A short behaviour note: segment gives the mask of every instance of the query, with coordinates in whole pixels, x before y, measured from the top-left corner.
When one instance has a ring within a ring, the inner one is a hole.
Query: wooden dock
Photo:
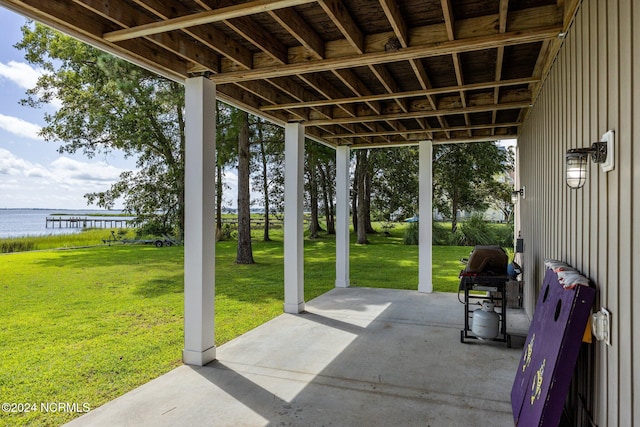
[[[46,228],[130,228],[134,219],[128,218],[127,219],[121,218],[103,218],[81,217],[46,217]]]

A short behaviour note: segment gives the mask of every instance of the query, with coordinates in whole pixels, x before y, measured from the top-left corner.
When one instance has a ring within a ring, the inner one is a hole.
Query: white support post
[[[216,358],[216,350],[214,336],[215,255],[215,192],[216,106],[216,88],[214,83],[204,76],[186,79],[185,86],[185,201],[184,276],[184,341],[183,360],[185,364],[203,366]]]
[[[336,148],[336,276],[335,287],[349,287],[349,253],[350,248],[349,225],[349,197],[350,193],[349,188],[349,171],[350,149],[345,146],[340,146]]]
[[[299,123],[288,123],[285,127],[285,166],[284,231],[284,309],[285,313],[300,313],[305,309],[304,297],[304,272],[303,233],[304,229],[303,218],[304,182],[303,178],[304,170],[304,126]]]
[[[419,277],[418,292],[430,293],[433,291],[432,274],[432,223],[433,219],[432,196],[432,174],[433,146],[431,141],[422,141],[419,146]]]

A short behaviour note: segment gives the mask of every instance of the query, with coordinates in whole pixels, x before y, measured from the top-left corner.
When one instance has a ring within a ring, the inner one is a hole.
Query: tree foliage
[[[456,231],[459,212],[464,210],[470,212],[483,210],[488,207],[488,199],[491,186],[486,184],[493,181],[496,175],[505,172],[509,167],[507,154],[506,150],[500,149],[494,142],[438,145],[434,146],[433,182],[434,186],[434,204],[441,213],[447,213],[452,223],[452,232]]]
[[[46,125],[40,130],[44,140],[60,142],[59,153],[82,153],[89,158],[116,150],[121,151],[127,157],[136,157],[137,170],[122,173],[118,181],[105,191],[85,194],[88,201],[104,208],[112,208],[118,199],[123,199],[125,210],[136,215],[139,221],[159,224],[161,230],[167,232],[176,228],[181,235],[183,230],[184,170],[184,90],[182,86],[80,42],[39,24],[23,26],[23,39],[15,47],[25,50],[25,59],[45,70],[34,88],[29,90],[23,104],[38,107],[58,99],[62,106],[53,114],[45,114]]]
[[[393,217],[410,217],[418,211],[418,196],[419,184],[418,180],[419,168],[419,159],[416,147],[398,147],[372,150],[372,162],[376,165],[373,174],[373,205],[374,217],[380,220],[389,220]]]
[[[269,233],[272,211],[281,212],[284,198],[284,177],[283,173],[284,155],[283,149],[284,129],[257,117],[253,117],[254,121],[256,145],[257,152],[251,157],[254,161],[252,167],[253,189],[262,195],[260,199],[252,201],[255,203],[261,203],[264,209],[263,241],[270,241]]]

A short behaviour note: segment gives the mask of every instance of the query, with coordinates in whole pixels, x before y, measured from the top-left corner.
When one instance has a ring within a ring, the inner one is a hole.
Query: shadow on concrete
[[[465,310],[453,294],[421,294],[417,292],[383,289],[349,288],[332,290],[307,304],[307,312],[296,315],[285,314],[218,348],[218,360],[204,367],[183,366],[153,381],[77,420],[71,425],[121,425],[139,425],[286,426],[414,426],[513,425],[510,401],[510,393],[522,348],[506,348],[504,343],[484,343],[462,344],[459,339]]]

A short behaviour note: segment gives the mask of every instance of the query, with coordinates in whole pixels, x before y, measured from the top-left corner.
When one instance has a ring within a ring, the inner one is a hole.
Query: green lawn
[[[183,315],[183,248],[136,245],[115,245],[75,249],[28,252],[0,255],[0,365],[0,394],[2,402],[35,403],[38,410],[27,413],[0,413],[0,425],[59,425],[79,415],[65,412],[43,413],[40,403],[59,402],[85,404],[94,408],[170,370],[181,363]],[[273,242],[254,242],[255,265],[235,265],[236,244],[232,241],[218,242],[216,252],[216,344],[220,345],[282,313],[283,295],[283,236],[276,234]],[[351,245],[351,285],[357,286],[417,289],[417,247],[401,245],[401,230],[396,230],[392,236],[370,235],[371,245]],[[335,244],[331,236],[305,242],[305,300],[309,300],[331,289],[335,280]],[[470,247],[434,247],[434,286],[436,291],[457,291],[457,276],[462,267],[459,258],[469,255]]]

